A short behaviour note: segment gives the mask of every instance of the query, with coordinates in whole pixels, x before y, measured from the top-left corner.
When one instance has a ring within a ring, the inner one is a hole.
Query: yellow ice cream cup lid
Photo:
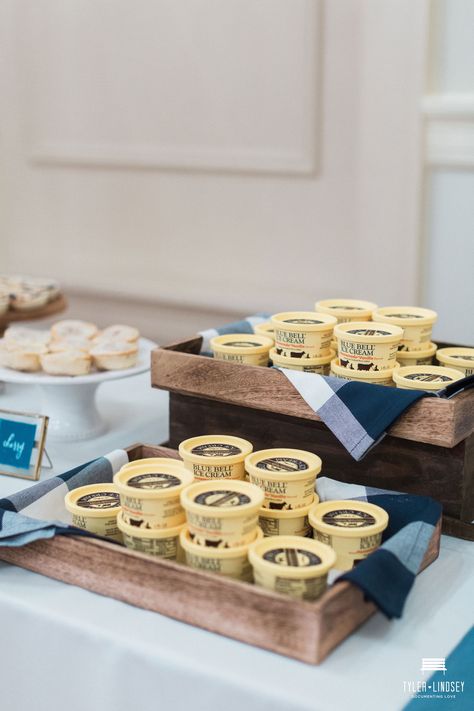
[[[254,333],[261,335],[267,335],[273,339],[274,328],[272,322],[269,320],[264,322],[254,325]]]
[[[253,355],[268,352],[273,345],[273,339],[259,334],[241,334],[227,334],[214,337],[210,340],[210,344],[212,351],[224,351],[230,354],[246,354]]]
[[[114,475],[114,481],[120,493],[142,499],[148,499],[169,498],[180,493],[182,489],[190,484],[194,479],[193,474],[182,465],[180,469],[174,465],[164,463],[157,465],[142,464],[132,467],[127,465]]]
[[[326,330],[330,329],[337,323],[337,319],[333,316],[313,311],[298,311],[294,312],[281,312],[276,314],[271,317],[271,322],[275,328],[294,331],[304,332]]]
[[[330,299],[317,301],[315,304],[315,311],[330,314],[335,316],[338,318],[353,318],[359,315],[364,315],[371,316],[372,312],[377,308],[377,304],[369,301],[360,300],[339,298],[341,299]]]
[[[338,338],[356,342],[361,340],[373,343],[393,342],[394,340],[401,339],[403,335],[403,329],[398,326],[391,323],[383,323],[383,325],[377,323],[363,322],[349,322],[336,325],[334,329],[334,335]]]
[[[259,509],[264,503],[264,493],[262,489],[250,483],[238,480],[227,479],[208,482],[200,482],[192,484],[181,492],[181,504],[188,511],[205,516],[215,516],[219,518],[230,518],[243,516]]]
[[[322,461],[320,457],[310,452],[304,450],[283,448],[274,448],[276,449],[259,450],[247,456],[245,462],[245,468],[250,473],[267,479],[278,480],[294,480],[305,479],[312,475],[315,476],[321,471],[322,465]]]
[[[373,535],[382,532],[387,527],[389,518],[387,512],[382,508],[371,503],[352,500],[333,500],[314,505],[309,512],[309,520],[312,527],[323,533],[340,537],[349,537]]]
[[[67,510],[73,514],[94,518],[107,518],[119,513],[121,510],[120,500],[117,487],[112,483],[104,483],[79,487],[69,492],[65,498],[65,505]]]
[[[152,529],[154,528],[143,528],[135,526],[132,526],[125,522],[122,511],[120,512],[117,519],[117,526],[121,532],[131,537],[143,539],[163,539],[177,537],[179,536],[181,531],[187,524],[183,524],[172,528]]]
[[[275,348],[272,348],[269,355],[271,360],[276,364],[284,367],[287,365],[300,365],[301,367],[306,366],[316,366],[329,364],[336,354],[334,350],[330,350],[328,356],[304,358],[296,360],[295,358],[287,357],[277,353]]]
[[[226,464],[230,465],[242,461],[246,456],[252,452],[253,446],[250,442],[242,438],[223,434],[198,436],[187,439],[180,443],[179,448],[179,453],[182,458],[193,463],[199,464],[216,465]]]
[[[393,377],[394,371],[401,367],[399,363],[395,363],[393,368],[380,371],[361,371],[344,367],[340,365],[340,360],[336,358],[331,361],[331,372],[337,376],[353,378],[359,380],[376,381],[381,380],[385,381]]]
[[[248,551],[249,560],[252,565],[279,577],[296,578],[305,579],[323,575],[332,568],[336,560],[336,553],[330,546],[309,538],[298,536],[271,536],[250,545]]]
[[[312,506],[319,502],[319,498],[316,493],[313,500],[309,505],[296,509],[271,509],[262,507],[259,512],[259,517],[271,519],[287,520],[296,519],[307,516]]]
[[[436,356],[439,362],[449,365],[474,368],[474,348],[464,347],[449,347],[438,349]]]
[[[183,549],[187,552],[192,553],[202,558],[208,558],[231,559],[241,557],[245,555],[249,547],[253,542],[239,546],[227,548],[221,548],[210,546],[205,546],[195,543],[191,538],[189,530],[185,523],[180,534],[180,542]],[[256,532],[255,543],[263,539],[263,532],[258,526]]]
[[[157,467],[157,466],[166,465],[174,466],[181,469],[183,468],[183,461],[180,459],[174,459],[170,457],[152,457],[148,458],[142,458],[135,460],[129,462],[121,467],[121,471],[134,468],[138,466]]]
[[[434,342],[429,342],[428,346],[422,350],[410,351],[399,351],[397,354],[397,359],[401,360],[405,360],[425,358],[433,357],[437,350],[437,346]]]
[[[393,375],[394,382],[402,387],[423,390],[439,390],[464,377],[461,371],[454,369],[440,366],[422,365],[400,367]]]
[[[437,318],[437,314],[434,310],[419,307],[407,306],[391,306],[387,307],[379,307],[374,310],[372,315],[373,321],[389,323],[393,323],[402,327],[411,326],[432,324],[436,322]]]

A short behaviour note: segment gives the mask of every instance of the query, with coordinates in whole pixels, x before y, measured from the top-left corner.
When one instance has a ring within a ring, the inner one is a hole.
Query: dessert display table
[[[96,395],[98,387],[103,383],[131,377],[149,370],[150,352],[157,344],[145,338],[140,338],[137,363],[133,367],[121,370],[97,371],[82,376],[65,376],[49,375],[44,372],[28,373],[0,367],[0,380],[6,383],[25,387],[26,391],[24,396],[28,401],[32,396],[32,391],[34,387],[40,390],[41,396],[39,407],[42,412],[49,415],[48,436],[49,440],[69,442],[96,438],[107,430],[107,425],[96,405]]]
[[[403,620],[389,622],[378,612],[317,667],[267,652],[138,608],[0,562],[0,624],[4,641],[0,651],[0,679],[3,683],[2,706],[9,711],[53,711],[66,707],[71,711],[87,708],[118,711],[151,706],[179,711],[220,711],[224,706],[227,711],[325,711],[330,708],[399,711],[411,698],[404,683],[422,680],[421,657],[446,657],[473,623],[472,602],[474,591],[474,546],[470,542],[443,536],[439,560],[420,575],[408,600]],[[110,431],[99,437],[79,443],[45,443],[55,469],[43,471],[42,478],[64,471],[83,461],[137,441],[161,442],[167,439],[167,394],[149,387],[149,374],[100,385],[96,404]],[[35,411],[40,403],[25,399],[24,387],[9,385],[0,397],[3,408]],[[0,498],[32,483],[0,476]]]

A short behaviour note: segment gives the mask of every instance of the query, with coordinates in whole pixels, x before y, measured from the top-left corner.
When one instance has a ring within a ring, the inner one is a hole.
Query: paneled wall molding
[[[119,168],[137,170],[167,170],[257,174],[262,173],[289,175],[311,175],[316,171],[316,153],[315,146],[308,146],[307,150],[291,152],[260,150],[250,150],[227,147],[221,150],[203,146],[171,147],[152,145],[133,146],[72,143],[40,143],[31,146],[30,160],[33,165],[59,167],[75,166],[89,168]]]
[[[428,166],[439,167],[449,167],[467,169],[474,169],[474,93],[446,93],[425,96],[422,102],[422,110],[426,120],[425,145],[426,162]]]
[[[94,0],[86,0],[72,7],[53,1],[47,14],[35,8],[19,12],[21,27],[25,26],[24,63],[25,103],[31,108],[27,127],[28,157],[33,165],[132,169],[298,175],[313,175],[316,169],[321,105],[320,66],[322,32],[320,0],[299,0],[289,4],[284,0],[231,0],[216,5],[212,0],[199,0],[186,9],[178,3],[145,1],[140,13],[132,13],[124,0],[104,7],[98,14]]]

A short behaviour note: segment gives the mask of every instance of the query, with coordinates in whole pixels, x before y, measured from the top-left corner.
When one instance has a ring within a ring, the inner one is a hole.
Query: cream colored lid
[[[272,316],[271,321],[274,327],[279,329],[303,332],[326,330],[332,327],[337,323],[337,319],[333,316],[313,311],[296,311],[294,312],[281,312]]]
[[[119,513],[121,509],[119,495],[117,487],[112,483],[105,483],[79,487],[69,492],[65,497],[65,505],[67,510],[73,514],[94,518],[107,518]]]
[[[187,524],[183,524],[172,528],[163,528],[159,529],[147,528],[143,528],[129,525],[123,518],[123,512],[120,512],[117,518],[117,526],[121,532],[131,537],[143,539],[164,539],[178,537],[181,531]]]
[[[377,304],[367,301],[352,299],[347,299],[341,298],[339,299],[330,299],[317,301],[315,304],[315,311],[325,313],[336,316],[338,318],[349,318],[360,315],[371,315],[373,311],[377,308]]]
[[[247,456],[245,460],[245,467],[248,472],[267,479],[278,480],[294,480],[305,479],[313,475],[316,476],[321,470],[322,466],[322,462],[320,457],[310,452],[304,450],[284,448],[272,448],[274,449],[259,450]]]
[[[254,332],[260,335],[270,334],[270,338],[273,335],[274,329],[272,322],[270,320],[260,323],[254,325]]]
[[[340,360],[337,358],[331,361],[331,372],[338,376],[349,377],[356,379],[371,381],[384,380],[391,379],[394,371],[400,367],[400,363],[395,363],[393,368],[380,371],[360,371],[344,367],[340,365]]]
[[[296,519],[307,516],[311,507],[320,501],[317,494],[314,494],[314,500],[307,506],[296,509],[274,509],[262,507],[259,512],[259,517],[270,519]]]
[[[154,467],[164,465],[176,466],[178,468],[183,468],[183,463],[182,459],[175,459],[168,457],[150,457],[148,458],[142,458],[131,461],[121,467],[121,471],[122,471],[144,465],[150,467]]]
[[[438,349],[436,356],[439,361],[445,364],[449,365],[474,368],[474,348],[462,347],[449,347],[447,348]]]
[[[396,384],[408,388],[422,390],[439,390],[464,377],[461,371],[440,366],[424,365],[418,365],[414,366],[405,366],[394,372],[393,378]]]
[[[318,531],[331,535],[343,537],[352,537],[373,535],[382,531],[387,527],[389,518],[387,512],[382,508],[371,503],[352,500],[335,500],[317,504],[309,510],[309,520],[312,526]]]
[[[186,551],[202,558],[227,559],[239,558],[245,555],[250,545],[263,539],[263,531],[257,526],[255,541],[249,544],[227,548],[221,548],[210,546],[206,546],[195,543],[191,538],[189,531],[185,523],[180,534],[180,541],[182,548]]]
[[[309,538],[298,536],[271,536],[250,545],[248,552],[250,563],[255,567],[277,576],[282,577],[305,579],[323,575],[336,563],[336,553],[332,548],[318,541]]]
[[[434,342],[430,342],[428,347],[422,350],[412,351],[400,350],[397,354],[397,359],[402,360],[407,360],[421,358],[433,357],[437,350],[437,346]]]
[[[252,452],[253,446],[250,442],[242,438],[221,434],[213,434],[190,438],[180,443],[179,448],[179,453],[182,458],[193,463],[206,465],[230,465],[242,461],[246,456]]]
[[[270,351],[270,359],[275,363],[284,367],[291,364],[294,365],[296,364],[302,366],[316,366],[329,364],[336,354],[334,350],[330,350],[329,355],[315,358],[305,358],[297,359],[281,355],[276,353],[276,349],[272,348]]]
[[[437,313],[432,310],[424,308],[408,306],[391,306],[389,307],[380,307],[374,310],[372,315],[373,321],[396,324],[401,327],[431,324],[437,320]]]
[[[224,480],[220,479],[207,482],[197,482],[181,491],[181,504],[187,510],[200,515],[213,516],[220,518],[227,518],[244,516],[250,512],[257,511],[262,507],[264,500],[264,493],[262,489],[250,483],[238,480],[228,479]]]
[[[402,339],[403,333],[403,329],[396,325],[389,323],[384,323],[382,326],[376,323],[366,322],[352,322],[342,323],[335,326],[334,333],[336,337],[353,342],[364,341],[362,342],[376,343],[393,342]]]
[[[141,499],[169,498],[178,495],[182,489],[194,480],[193,474],[185,468],[183,463],[180,469],[175,465],[164,463],[157,466],[146,464],[132,466],[130,463],[114,475],[114,482],[121,493]]]
[[[273,345],[273,339],[259,334],[244,334],[227,334],[214,337],[210,340],[211,350],[225,352],[231,354],[246,354],[250,355],[268,352]]]

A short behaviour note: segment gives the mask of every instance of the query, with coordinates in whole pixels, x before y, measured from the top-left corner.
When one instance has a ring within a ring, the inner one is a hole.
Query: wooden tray
[[[42,307],[37,309],[22,311],[18,311],[11,309],[0,316],[0,334],[12,323],[22,321],[29,321],[46,318],[62,312],[67,308],[67,302],[65,298],[62,294],[60,294]]]
[[[317,602],[297,601],[252,585],[209,573],[192,570],[184,565],[135,552],[118,545],[90,538],[58,536],[49,540],[35,542],[20,548],[0,547],[0,559],[42,574],[188,623],[250,644],[312,664],[318,664],[341,642],[377,611],[375,605],[364,600],[363,592],[348,582],[335,583]],[[178,458],[177,452],[163,447],[147,445],[135,445],[128,450],[130,459],[155,456]],[[440,521],[434,532],[422,564],[422,570],[436,559],[439,553]]]
[[[180,441],[189,437],[216,431],[229,432],[248,438],[256,449],[275,446],[296,446],[318,453],[323,459],[324,473],[339,480],[371,486],[431,496],[443,503],[445,532],[474,540],[474,444],[474,388],[449,400],[426,398],[417,403],[390,428],[387,437],[361,462],[356,463],[281,372],[275,369],[232,364],[199,355],[202,340],[199,336],[155,350],[152,354],[152,385],[170,391],[170,446],[177,447]]]

